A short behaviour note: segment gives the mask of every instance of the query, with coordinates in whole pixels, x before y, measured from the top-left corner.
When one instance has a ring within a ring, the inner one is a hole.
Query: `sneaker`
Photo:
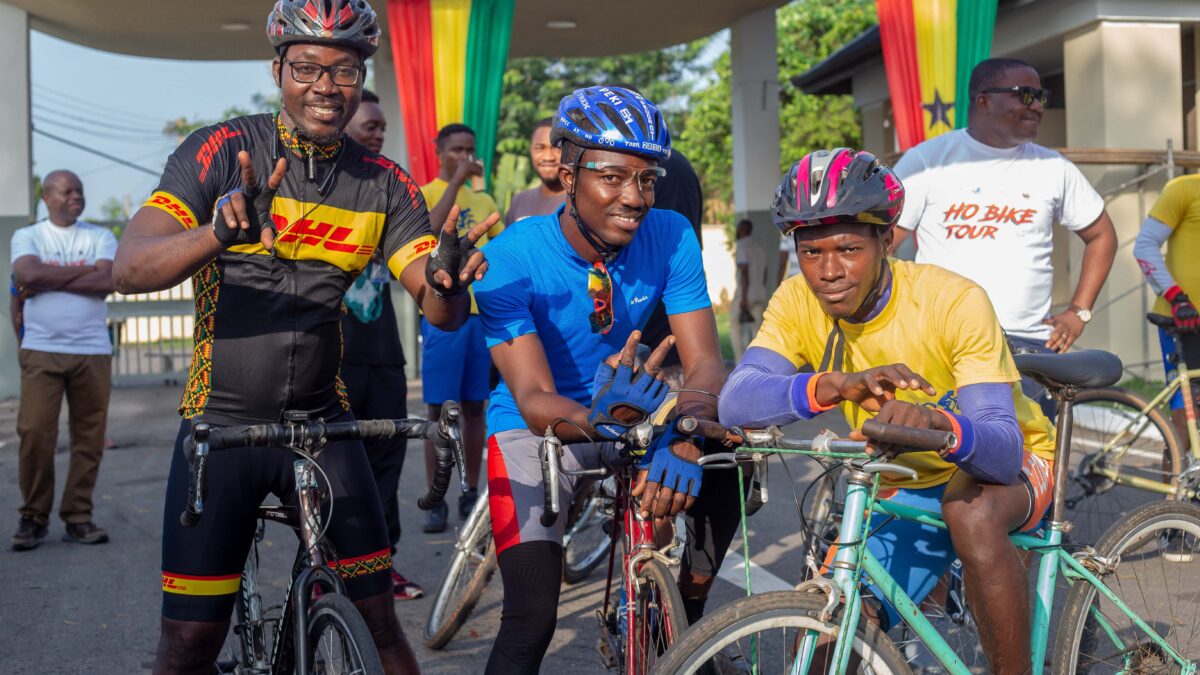
[[[11,546],[14,551],[21,551],[30,550],[37,547],[48,534],[48,526],[37,523],[32,517],[21,516],[18,529],[11,539]]]
[[[1195,536],[1185,534],[1179,530],[1168,530],[1160,533],[1158,541],[1162,558],[1169,562],[1180,563],[1191,562],[1194,557],[1194,552],[1198,546]]]
[[[83,523],[68,523],[66,526],[63,541],[90,545],[106,543],[109,539],[107,532],[90,521]]]
[[[411,600],[420,598],[424,596],[423,589],[417,584],[407,579],[399,573],[393,568],[391,571],[394,595],[394,599],[399,600]]]
[[[426,521],[423,527],[424,533],[440,533],[445,531],[447,527],[448,513],[448,506],[443,502],[427,512]]]
[[[465,521],[469,516],[476,504],[479,498],[478,488],[470,487],[467,492],[460,495],[458,506],[460,519]]]

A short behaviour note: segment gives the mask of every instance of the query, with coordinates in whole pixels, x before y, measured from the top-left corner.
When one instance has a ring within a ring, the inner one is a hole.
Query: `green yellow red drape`
[[[409,171],[421,185],[437,177],[438,165],[433,141],[439,128],[460,121],[475,129],[477,156],[485,162],[486,175],[490,176],[495,144],[503,75],[509,50],[514,0],[387,0],[392,52],[408,156]]]
[[[902,150],[952,129],[966,127],[967,87],[971,69],[990,55],[997,0],[876,0],[885,65],[899,145]]]

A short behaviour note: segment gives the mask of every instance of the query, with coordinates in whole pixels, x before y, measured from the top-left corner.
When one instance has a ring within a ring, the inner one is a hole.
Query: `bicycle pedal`
[[[603,635],[597,641],[597,650],[601,663],[607,671],[617,667],[617,660],[613,648],[607,635]]]

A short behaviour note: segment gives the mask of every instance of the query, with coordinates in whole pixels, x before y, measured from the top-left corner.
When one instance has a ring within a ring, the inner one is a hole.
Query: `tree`
[[[799,90],[790,80],[811,68],[877,21],[873,2],[869,0],[796,0],[777,10],[781,134],[780,153],[781,171],[804,154],[815,149],[843,146],[856,147],[861,145],[861,128],[859,115],[850,96],[810,96]],[[687,123],[679,137],[679,147],[688,155],[700,178],[710,205],[709,216],[728,221],[732,216],[732,209],[719,207],[732,201],[732,148],[729,53],[727,49],[714,64],[715,79],[707,86],[693,93]]]
[[[280,104],[280,94],[277,90],[268,94],[256,93],[251,97],[250,108],[244,108],[240,106],[233,106],[224,110],[219,119],[213,120],[181,117],[167,122],[163,129],[163,134],[174,139],[180,144],[188,135],[197,130],[230,118],[256,113],[279,111]]]

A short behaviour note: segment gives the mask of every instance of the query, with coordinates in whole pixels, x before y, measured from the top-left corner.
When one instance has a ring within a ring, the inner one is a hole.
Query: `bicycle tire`
[[[613,522],[609,510],[605,508],[607,501],[610,505],[614,496],[607,486],[611,484],[611,478],[592,482],[585,491],[576,496],[564,536],[564,552],[563,581],[569,585],[583,581],[605,560],[612,545],[612,535],[604,530],[604,524]]]
[[[309,641],[308,645],[310,672],[325,675],[348,673],[371,675],[383,673],[383,668],[369,628],[353,603],[347,598],[337,593],[324,593],[311,607],[308,613],[306,629]],[[345,668],[330,668],[329,655],[322,659],[320,651],[324,647],[328,652],[343,651],[347,662]],[[327,627],[340,637],[338,646],[322,637]]]
[[[1192,593],[1200,576],[1200,507],[1177,501],[1155,501],[1131,513],[1108,530],[1095,546],[1096,555],[1115,562],[1112,570],[1102,577],[1105,585],[1153,628],[1167,631],[1166,637],[1171,646],[1195,663],[1200,659],[1200,609]],[[1054,675],[1072,675],[1076,673],[1141,672],[1179,672],[1174,663],[1166,660],[1149,637],[1090,584],[1076,580],[1068,594],[1057,630],[1053,663]],[[1097,619],[1098,614],[1130,648],[1122,650],[1113,644]],[[1163,541],[1159,535],[1172,532],[1180,534],[1175,545]],[[1189,616],[1176,616],[1176,610],[1184,610]]]
[[[643,564],[638,574],[638,596],[633,599],[634,613],[633,620],[628,623],[623,642],[626,652],[632,649],[634,660],[637,666],[634,672],[641,674],[647,673],[653,665],[666,651],[674,640],[678,639],[688,628],[687,618],[677,584],[666,565],[655,559],[650,559]],[[622,659],[622,672],[626,672],[628,659]]]
[[[1183,467],[1183,449],[1173,426],[1158,408],[1143,413],[1150,403],[1136,393],[1117,388],[1082,390],[1075,398],[1071,445],[1071,482],[1067,487],[1066,514],[1073,525],[1071,541],[1084,544],[1094,543],[1116,522],[1145,503],[1162,499],[1163,495],[1119,484],[1093,470],[1101,467],[1125,475],[1172,483]]]
[[[766,630],[784,630],[783,634],[768,642],[758,642],[765,648],[752,654],[755,663],[743,663],[733,666],[744,668],[760,666],[755,672],[772,675],[790,670],[790,660],[781,652],[779,667],[762,668],[768,650],[777,643],[785,650],[794,649],[795,635],[788,637],[787,629],[798,631],[812,630],[832,636],[838,631],[838,624],[821,622],[819,616],[825,604],[825,597],[792,591],[776,591],[738,599],[719,608],[696,623],[674,643],[651,672],[657,675],[674,675],[678,673],[693,673],[711,662],[715,657],[731,658],[745,655],[745,650],[736,649],[744,637]],[[854,650],[869,671],[881,675],[888,673],[910,675],[912,671],[889,637],[875,625],[863,620],[856,632]],[[826,673],[828,669],[817,666],[814,671]]]
[[[430,612],[423,630],[423,641],[428,648],[438,650],[444,648],[465,623],[473,611],[498,566],[491,529],[491,522],[486,499],[481,498],[475,507],[483,510],[474,519],[474,524],[460,536],[450,563],[439,585],[430,607]]]

